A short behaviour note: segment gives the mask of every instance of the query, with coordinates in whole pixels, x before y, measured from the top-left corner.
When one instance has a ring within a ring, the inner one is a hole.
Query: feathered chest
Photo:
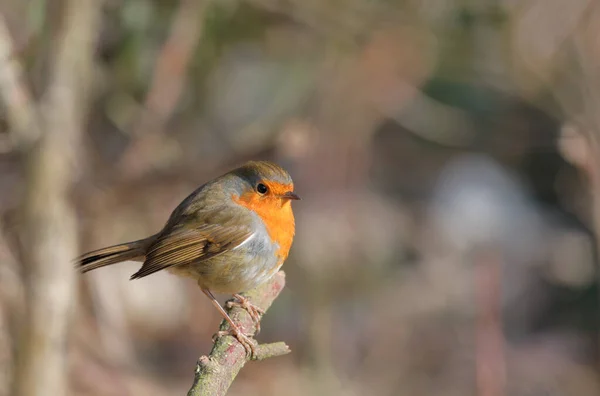
[[[295,232],[295,222],[293,213],[290,202],[283,201],[279,199],[254,199],[243,195],[239,197],[231,197],[236,203],[250,210],[257,215],[260,220],[263,224],[272,243],[277,244],[280,248],[275,252],[281,263],[288,257],[289,251],[292,245]]]

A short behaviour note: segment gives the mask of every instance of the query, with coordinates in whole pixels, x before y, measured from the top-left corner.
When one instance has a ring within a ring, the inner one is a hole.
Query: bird
[[[83,254],[74,261],[82,273],[126,261],[144,262],[141,267],[130,279],[139,279],[163,270],[195,280],[202,291],[210,300],[230,326],[230,331],[216,333],[212,340],[226,334],[234,336],[251,355],[256,353],[255,346],[250,339],[231,318],[216,299],[213,293],[231,294],[235,298],[229,304],[244,308],[250,315],[256,327],[256,334],[260,329],[260,319],[264,312],[241,294],[268,281],[281,267],[288,256],[295,235],[295,222],[291,201],[301,199],[294,191],[294,183],[289,173],[277,164],[267,161],[250,161],[200,186],[182,201],[172,212],[162,229],[157,233],[146,238],[103,248]]]

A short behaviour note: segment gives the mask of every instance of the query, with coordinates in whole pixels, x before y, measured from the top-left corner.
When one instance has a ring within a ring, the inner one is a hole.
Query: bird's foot
[[[233,296],[238,301],[228,301],[226,306],[230,309],[233,307],[240,307],[246,310],[252,319],[254,323],[256,330],[256,335],[261,331],[260,322],[262,315],[264,315],[265,311],[259,307],[251,303],[249,299],[239,294],[234,294]]]
[[[242,345],[250,355],[251,359],[257,355],[256,350],[256,343],[252,340],[252,336],[248,334],[244,334],[237,325],[229,328],[231,330],[224,331],[220,331],[213,335],[212,339],[214,344],[217,340],[217,339],[223,336],[230,335],[236,338]]]

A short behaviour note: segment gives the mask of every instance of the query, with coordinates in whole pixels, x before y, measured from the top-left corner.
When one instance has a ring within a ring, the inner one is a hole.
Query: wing
[[[207,224],[193,229],[185,228],[175,229],[158,237],[148,249],[145,262],[138,272],[132,275],[130,279],[138,279],[169,267],[185,265],[196,261],[213,257],[233,249],[251,237],[252,233],[248,227],[234,226],[225,226],[214,224]]]

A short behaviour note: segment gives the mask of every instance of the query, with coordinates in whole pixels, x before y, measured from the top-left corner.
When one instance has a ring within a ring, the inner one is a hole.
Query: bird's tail
[[[107,247],[89,252],[79,257],[75,261],[77,267],[84,273],[102,267],[126,261],[144,261],[147,248],[155,237],[150,237],[145,239],[140,240]]]

